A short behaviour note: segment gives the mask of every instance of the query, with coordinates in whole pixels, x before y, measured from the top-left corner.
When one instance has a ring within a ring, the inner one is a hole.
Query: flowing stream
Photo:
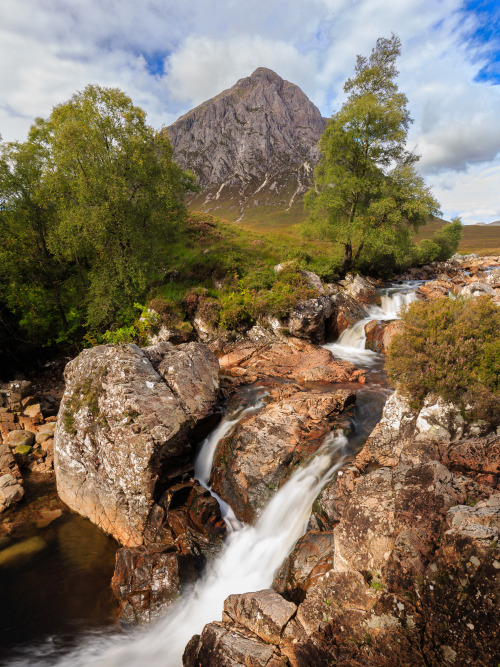
[[[366,339],[365,330],[366,324],[373,320],[386,321],[398,319],[401,308],[416,300],[416,291],[421,283],[420,281],[413,281],[377,290],[382,304],[369,306],[367,317],[358,321],[346,329],[336,342],[324,345],[337,357],[352,362],[357,366],[369,369],[377,369],[383,367],[384,356],[365,348]]]
[[[67,667],[181,667],[184,648],[192,636],[201,632],[205,624],[221,618],[224,600],[230,594],[261,590],[270,587],[275,573],[305,530],[314,500],[343,464],[346,455],[359,448],[380,417],[384,402],[389,391],[386,386],[372,384],[359,391],[352,434],[349,440],[342,434],[330,434],[319,451],[282,486],[271,500],[254,526],[247,526],[237,520],[230,507],[219,499],[229,534],[221,553],[208,567],[204,575],[180,601],[168,608],[164,617],[146,629],[136,629],[128,633],[89,636],[77,649],[58,657],[53,645],[42,645],[36,650],[32,647],[24,659],[10,661],[8,665],[60,665]],[[414,300],[418,284],[407,283],[379,291],[382,305],[370,307],[367,318],[348,328],[336,343],[324,345],[337,356],[372,370],[381,368],[382,355],[365,349],[364,325],[372,319],[388,320],[397,318],[400,307]],[[207,489],[216,445],[235,425],[241,418],[258,410],[263,406],[264,391],[258,387],[249,406],[235,414],[227,415],[203,443],[195,462],[195,476]]]

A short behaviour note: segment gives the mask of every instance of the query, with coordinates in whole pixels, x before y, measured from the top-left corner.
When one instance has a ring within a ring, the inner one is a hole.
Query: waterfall
[[[220,554],[189,593],[176,604],[168,608],[164,617],[146,629],[136,630],[128,635],[89,640],[79,649],[64,657],[58,664],[67,667],[177,667],[182,666],[182,654],[187,643],[192,636],[201,632],[205,624],[221,618],[225,598],[230,594],[261,590],[270,587],[275,573],[298,539],[304,532],[313,502],[323,487],[342,465],[347,440],[345,436],[331,434],[305,467],[298,469],[271,500],[254,526],[244,526],[230,534]]]
[[[216,493],[211,488],[208,484],[213,464],[213,460],[218,442],[227,435],[236,424],[244,417],[259,411],[264,405],[263,399],[269,394],[261,387],[257,387],[252,393],[250,400],[251,404],[243,410],[237,411],[236,414],[226,415],[219,424],[207,437],[200,446],[200,450],[195,460],[194,465],[195,477],[200,483],[204,487],[217,499],[221,510],[221,514],[226,524],[227,529],[229,534],[241,528],[244,525],[238,520],[229,504],[228,504]]]
[[[399,312],[403,306],[407,305],[416,299],[416,292],[419,283],[413,282],[398,286],[393,286],[379,290],[381,306],[373,305],[368,308],[367,317],[358,321],[346,329],[335,343],[325,344],[325,348],[330,350],[336,357],[349,361],[360,367],[371,369],[382,367],[383,363],[383,356],[364,347],[366,342],[365,325],[372,320],[387,321],[399,318]]]

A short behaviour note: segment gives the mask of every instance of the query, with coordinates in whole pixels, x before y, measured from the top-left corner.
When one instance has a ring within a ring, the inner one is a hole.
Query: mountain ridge
[[[294,206],[302,208],[301,195],[310,187],[313,170],[318,158],[318,143],[326,123],[319,110],[298,86],[285,80],[269,68],[259,67],[250,76],[239,79],[234,85],[189,111],[167,128],[173,147],[175,160],[183,167],[194,171],[203,189],[202,193],[192,198],[189,204],[202,210],[219,214],[234,220],[241,220],[249,215],[253,209],[270,209],[274,213],[289,213]]]

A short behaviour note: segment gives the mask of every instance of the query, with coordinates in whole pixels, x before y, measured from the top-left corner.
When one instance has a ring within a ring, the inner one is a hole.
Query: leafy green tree
[[[89,289],[87,303],[87,322],[92,328],[108,324],[124,311],[132,312],[133,304],[158,272],[168,248],[169,241],[181,227],[185,216],[184,196],[187,190],[195,189],[195,177],[182,171],[173,160],[173,151],[165,130],[155,131],[146,124],[144,112],[120,90],[89,86],[65,104],[55,107],[49,119],[40,130],[46,143],[50,147],[51,165],[47,177],[48,185],[57,204],[58,225],[50,246],[60,256],[88,269]]]
[[[66,103],[55,107],[47,120],[37,119],[24,143],[3,144],[0,159],[0,229],[4,243],[0,251],[0,279],[4,304],[16,314],[25,333],[33,342],[46,342],[51,338],[69,338],[84,324],[93,329],[126,323],[134,317],[133,303],[141,299],[151,281],[157,278],[167,257],[171,241],[183,226],[185,215],[184,197],[187,191],[196,188],[193,176],[182,171],[172,160],[173,151],[165,130],[157,132],[147,125],[144,112],[119,90],[89,86]]]
[[[57,259],[50,249],[50,238],[56,224],[56,207],[48,195],[43,175],[47,167],[48,155],[47,149],[36,138],[37,131],[35,127],[25,143],[13,142],[2,145],[0,155],[0,234],[2,241],[0,248],[0,282],[2,289],[2,300],[7,308],[16,315],[19,325],[30,340],[41,342],[70,330],[72,287],[72,268],[65,262]]]
[[[309,224],[319,230],[320,234],[344,245],[342,272],[349,271],[367,249],[376,245],[384,238],[390,244],[402,236],[407,240],[409,231],[425,223],[428,216],[439,212],[438,204],[414,168],[419,157],[406,149],[407,132],[411,122],[405,94],[399,92],[395,80],[398,74],[395,63],[401,52],[401,45],[398,37],[394,35],[389,39],[379,38],[369,58],[358,56],[354,76],[343,85],[348,98],[340,110],[328,121],[320,142],[320,160],[315,172],[314,185],[306,195],[305,203],[310,212]]]

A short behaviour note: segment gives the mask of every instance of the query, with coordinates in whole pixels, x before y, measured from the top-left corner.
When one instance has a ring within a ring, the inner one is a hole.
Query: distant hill
[[[256,216],[284,217],[290,225],[298,214],[303,218],[301,195],[310,187],[313,170],[318,158],[317,146],[326,122],[319,111],[298,86],[283,79],[270,69],[259,67],[251,76],[241,79],[232,87],[188,112],[167,128],[174,150],[174,157],[181,166],[193,170],[204,191],[190,202],[190,207],[217,214],[231,220],[248,221]]]
[[[499,220],[488,223],[482,222],[475,223],[476,225],[481,226],[500,226],[500,220]]]

